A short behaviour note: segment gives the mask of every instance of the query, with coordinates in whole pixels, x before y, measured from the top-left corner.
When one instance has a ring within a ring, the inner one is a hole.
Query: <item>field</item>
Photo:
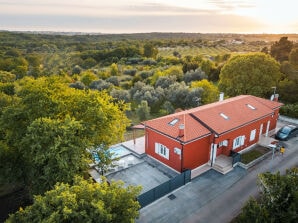
[[[207,47],[201,46],[203,47],[191,47],[187,46],[183,47],[182,46],[179,46],[175,47],[166,47],[158,48],[159,53],[158,56],[167,57],[173,56],[173,52],[179,52],[179,54],[183,57],[189,55],[195,56],[202,55],[210,56],[214,55],[218,55],[222,54],[231,53],[231,51],[229,49],[222,46],[214,47]]]

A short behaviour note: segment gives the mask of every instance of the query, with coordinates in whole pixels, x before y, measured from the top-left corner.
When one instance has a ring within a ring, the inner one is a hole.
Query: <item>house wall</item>
[[[230,155],[231,151],[238,152],[258,142],[260,134],[265,134],[267,130],[267,124],[270,120],[269,131],[275,129],[277,122],[278,114],[278,110],[276,110],[274,115],[266,117],[262,120],[256,121],[248,125],[238,128],[231,132],[226,133],[221,135],[217,138],[211,139],[211,136],[206,137],[193,142],[182,146],[178,141],[156,132],[150,129],[146,128],[145,133],[146,140],[145,145],[145,150],[147,154],[151,156],[174,169],[180,172],[184,169],[193,169],[204,164],[208,163],[210,158],[211,146],[212,143],[216,143],[217,145],[222,141],[227,140],[228,142],[226,146],[222,146],[217,148],[217,157],[221,154],[228,156]],[[155,152],[155,143],[159,143],[165,146],[169,149],[169,159],[168,159]],[[233,150],[233,143],[235,138],[241,136],[245,136],[244,144]],[[250,140],[251,131],[255,129],[256,130],[254,139]],[[181,153],[181,155],[177,153],[177,148]],[[260,132],[261,128],[261,125],[263,125],[262,132]]]
[[[220,137],[215,139],[215,143],[218,144],[222,141],[224,140],[228,140],[228,142],[227,146],[223,146],[218,148],[217,151],[217,156],[221,154],[223,154],[229,156],[231,152],[231,151],[238,152],[252,145],[257,143],[259,140],[260,134],[264,134],[266,133],[267,129],[267,124],[270,120],[269,131],[275,129],[277,121],[278,113],[273,116],[269,116],[263,119],[242,127],[240,127],[240,128],[222,135],[220,135]],[[236,138],[240,136],[244,136],[245,138],[243,145],[242,145],[235,149],[233,149],[233,143],[235,138]],[[256,130],[255,135],[255,139],[250,141],[250,137],[252,130]],[[263,126],[261,130],[261,125],[263,125]],[[262,130],[262,133],[260,131]]]
[[[186,169],[194,169],[202,165],[207,163],[209,161],[210,143],[210,135],[206,137],[198,140],[188,144],[184,145],[183,152],[183,168]]]
[[[145,131],[145,153],[151,156],[165,164],[176,170],[180,172],[181,170],[181,155],[178,154],[174,152],[174,148],[182,149],[182,145],[178,142],[168,137],[158,133],[152,130],[147,128]],[[159,143],[165,146],[169,149],[169,160],[164,157],[160,155],[155,152],[155,143]]]

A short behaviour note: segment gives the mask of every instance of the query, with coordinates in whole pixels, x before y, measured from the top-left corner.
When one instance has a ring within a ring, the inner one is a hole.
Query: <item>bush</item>
[[[294,104],[290,104],[284,105],[285,106],[281,107],[280,112],[280,114],[290,117],[294,118],[298,118],[298,103]]]

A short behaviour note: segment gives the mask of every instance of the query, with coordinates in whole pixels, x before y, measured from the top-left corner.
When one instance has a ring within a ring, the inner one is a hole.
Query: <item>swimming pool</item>
[[[131,153],[131,151],[130,151],[121,145],[120,145],[113,147],[109,148],[109,152],[112,154],[112,158],[117,158],[122,157]]]

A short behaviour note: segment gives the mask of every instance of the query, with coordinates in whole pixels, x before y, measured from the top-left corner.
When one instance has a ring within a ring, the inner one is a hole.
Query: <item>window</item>
[[[240,136],[236,138],[235,138],[233,142],[233,149],[235,149],[243,145],[244,145],[245,137],[246,136]]]
[[[226,140],[219,142],[218,146],[220,147],[225,146],[229,145],[228,144],[228,141]]]
[[[250,141],[251,141],[255,140],[256,130],[257,129],[255,129],[251,131],[250,136]]]
[[[229,118],[228,116],[223,113],[220,113],[220,116],[224,118],[226,120],[230,119]]]
[[[163,157],[167,159],[169,159],[169,149],[165,146],[159,143],[155,143],[155,153],[156,153]]]
[[[174,119],[170,122],[168,124],[172,126],[174,126],[179,120],[180,119],[176,118]]]
[[[251,110],[255,110],[257,109],[253,106],[249,104],[246,104],[248,108],[250,108]]]

